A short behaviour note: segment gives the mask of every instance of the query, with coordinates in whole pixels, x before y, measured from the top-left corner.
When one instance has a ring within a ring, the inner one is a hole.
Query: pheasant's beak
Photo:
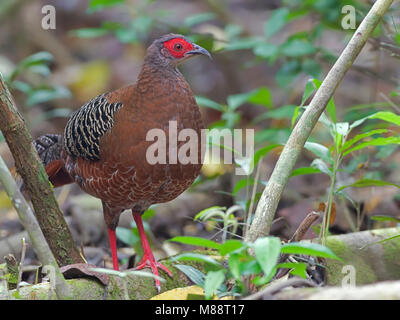
[[[207,56],[211,59],[213,59],[212,58],[209,52],[205,49],[197,45],[194,45],[193,50],[186,52],[185,56],[191,55],[195,55],[200,54]]]

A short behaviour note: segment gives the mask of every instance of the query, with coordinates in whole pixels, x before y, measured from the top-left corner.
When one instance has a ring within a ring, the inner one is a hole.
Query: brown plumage
[[[74,113],[68,122],[63,135],[45,135],[35,140],[35,145],[44,164],[50,180],[55,187],[75,182],[86,192],[102,200],[105,221],[108,227],[113,258],[114,269],[118,269],[118,262],[116,254],[115,231],[121,212],[126,209],[131,209],[140,233],[145,256],[136,268],[150,267],[154,273],[158,274],[157,266],[170,274],[168,270],[154,259],[143,230],[141,215],[150,205],[170,201],[187,189],[198,175],[201,168],[201,146],[198,142],[198,163],[181,164],[178,159],[176,164],[168,159],[168,151],[166,164],[150,164],[146,158],[147,150],[155,141],[146,141],[146,135],[152,129],[161,129],[165,132],[168,150],[168,132],[170,121],[176,121],[178,130],[187,129],[194,129],[200,141],[200,132],[204,127],[200,112],[191,89],[177,68],[180,63],[197,54],[209,55],[207,51],[180,35],[168,34],[155,41],[148,49],[143,66],[136,83],[110,93],[103,94],[91,100]],[[178,141],[178,148],[185,143]],[[160,283],[156,281],[158,289]]]

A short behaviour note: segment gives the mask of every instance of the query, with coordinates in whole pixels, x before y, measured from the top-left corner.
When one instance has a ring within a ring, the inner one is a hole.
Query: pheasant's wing
[[[108,93],[97,96],[79,109],[72,115],[67,124],[64,133],[64,147],[68,154],[75,157],[80,157],[89,160],[100,160],[100,139],[107,131],[111,129],[114,123],[114,115],[122,106],[122,102],[110,102],[107,98]]]

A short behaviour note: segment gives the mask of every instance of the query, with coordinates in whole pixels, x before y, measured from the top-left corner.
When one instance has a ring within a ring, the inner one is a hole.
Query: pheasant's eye
[[[179,43],[177,43],[174,45],[174,49],[177,51],[179,51],[183,49],[183,45]]]

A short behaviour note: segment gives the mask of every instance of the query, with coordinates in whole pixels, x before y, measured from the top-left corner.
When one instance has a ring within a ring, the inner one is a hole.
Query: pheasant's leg
[[[110,244],[111,251],[112,253],[113,269],[118,271],[119,269],[119,267],[117,255],[116,236],[116,231],[109,228],[108,227],[108,232]]]
[[[155,260],[146,236],[143,226],[141,215],[133,212],[133,217],[137,226],[142,244],[143,252],[144,252],[143,257],[136,267],[135,269],[138,270],[142,269],[146,267],[150,267],[154,275],[159,276],[158,269],[159,267],[164,271],[172,278],[172,273],[163,265]],[[155,284],[159,292],[161,287],[159,279],[155,279]]]

